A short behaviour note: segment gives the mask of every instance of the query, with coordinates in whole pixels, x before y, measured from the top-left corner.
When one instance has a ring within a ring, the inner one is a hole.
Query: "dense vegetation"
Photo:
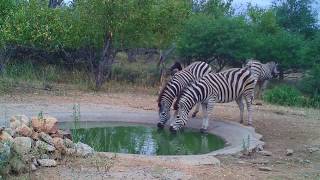
[[[158,83],[162,68],[171,63],[166,58],[171,52],[173,59],[178,59],[186,64],[196,60],[206,61],[213,65],[218,71],[226,67],[239,67],[249,58],[255,58],[263,62],[276,61],[280,63],[284,73],[295,72],[305,73],[303,85],[294,86],[293,92],[299,91],[299,95],[310,102],[308,106],[318,107],[319,97],[320,81],[319,77],[320,51],[320,31],[316,13],[312,8],[312,0],[275,0],[270,8],[263,9],[249,4],[244,12],[236,14],[231,5],[232,0],[225,1],[221,0],[196,1],[188,0],[177,1],[171,0],[133,0],[121,1],[99,0],[77,0],[65,5],[59,1],[37,0],[8,0],[0,2],[0,51],[1,89],[5,90],[19,81],[32,80],[43,84],[58,83],[80,84],[98,89],[112,81],[121,81],[148,86],[153,86]],[[281,86],[269,91],[264,98],[271,103],[274,96],[289,87]],[[294,100],[286,105],[296,104]]]

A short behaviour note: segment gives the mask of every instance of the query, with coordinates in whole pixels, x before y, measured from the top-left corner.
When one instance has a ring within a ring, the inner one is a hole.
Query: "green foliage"
[[[274,3],[273,8],[275,9],[277,16],[277,22],[283,27],[287,30],[291,31],[292,32],[300,33],[308,37],[312,36],[316,29],[317,20],[317,16],[316,12],[313,12],[312,7],[313,0],[278,0]]]
[[[283,85],[279,86],[278,86],[270,90],[267,90],[264,95],[263,98],[265,101],[276,104],[288,106],[301,106],[305,105],[305,100],[301,93],[295,88],[291,86]]]
[[[193,11],[199,13],[199,12],[202,13],[213,16],[215,18],[216,18],[232,14],[232,10],[231,5],[233,0],[221,1],[223,0],[199,0],[197,1],[193,1]]]
[[[319,96],[314,96],[316,97],[310,98],[305,96],[296,88],[291,86],[285,85],[281,85],[266,91],[263,96],[263,100],[271,103],[281,105],[288,106],[309,107],[320,108],[320,100]]]
[[[136,84],[153,86],[157,84],[158,82],[158,78],[160,77],[159,72],[156,65],[154,64],[143,64],[139,62],[137,63],[133,63],[127,64],[129,63],[123,63],[115,64],[113,67],[111,77],[110,79],[113,80],[122,82],[126,82]]]
[[[314,65],[310,71],[311,72],[307,72],[306,77],[303,78],[300,84],[300,88],[302,91],[303,92],[313,97],[315,97],[315,99],[318,99],[320,96],[320,65],[318,64],[316,65]]]
[[[229,61],[236,61],[243,60],[251,56],[250,43],[251,45],[250,31],[251,33],[250,27],[246,23],[245,19],[241,17],[223,17],[215,19],[211,16],[199,14],[191,17],[187,22],[180,36],[178,43],[178,50],[179,54],[187,59],[194,59],[207,61],[209,58],[225,59]]]
[[[305,65],[300,56],[300,53],[305,43],[300,35],[287,32],[287,31],[282,30],[274,34],[258,34],[256,40],[253,50],[257,59],[261,59],[265,61],[269,61],[271,60],[276,61],[281,64],[285,68],[295,68],[299,69]]]

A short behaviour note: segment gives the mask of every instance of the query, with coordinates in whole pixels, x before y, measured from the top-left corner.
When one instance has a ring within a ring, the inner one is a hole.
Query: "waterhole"
[[[202,134],[197,130],[185,129],[182,133],[174,134],[170,133],[168,129],[158,130],[156,127],[144,125],[120,124],[112,124],[104,123],[100,125],[85,124],[83,124],[75,128],[71,129],[72,135],[75,141],[80,141],[89,145],[97,151],[104,152],[111,152],[148,155],[191,155],[208,153],[224,147],[224,140],[219,137],[212,134]]]

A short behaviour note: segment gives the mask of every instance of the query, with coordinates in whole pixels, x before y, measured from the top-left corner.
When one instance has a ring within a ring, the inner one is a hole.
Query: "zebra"
[[[164,87],[159,94],[158,101],[157,99],[159,110],[159,121],[157,125],[159,128],[163,128],[165,123],[170,119],[170,108],[173,103],[174,99],[179,95],[181,91],[191,83],[199,79],[206,74],[207,74],[212,71],[210,65],[204,62],[203,62],[198,61],[191,64],[185,68],[175,73],[167,83]],[[199,105],[196,107],[199,108]]]
[[[212,111],[214,103],[223,103],[230,102],[236,100],[240,110],[240,123],[243,123],[243,114],[244,108],[243,99],[245,99],[247,107],[248,113],[248,125],[252,125],[252,106],[251,106],[254,94],[254,90],[256,79],[251,73],[250,66],[247,66],[243,68],[234,68],[218,73],[210,73],[204,76],[199,80],[197,82],[193,83],[182,91],[174,105],[174,108],[177,112],[176,121],[170,125],[170,129],[172,132],[176,132],[182,128],[186,124],[189,112],[196,103],[201,103],[202,108],[204,116],[202,126],[200,130],[202,133],[207,129],[208,125],[208,111]]]
[[[262,63],[256,60],[250,59],[249,59],[246,65],[251,67],[251,71],[254,75],[257,81],[256,84],[256,89],[257,87],[256,93],[256,97],[260,98],[261,96],[261,94],[265,89],[268,83],[268,79],[269,80],[273,78],[277,78],[279,76],[280,72],[278,66],[279,65],[275,62],[274,61],[268,62],[265,64]]]

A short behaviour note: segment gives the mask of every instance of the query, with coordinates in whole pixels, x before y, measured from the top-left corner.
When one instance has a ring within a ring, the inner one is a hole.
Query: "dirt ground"
[[[76,159],[70,158],[62,160],[58,166],[53,168],[42,168],[32,173],[10,178],[15,179],[21,179],[22,177],[28,179],[316,179],[320,180],[320,150],[311,153],[309,148],[320,148],[320,111],[312,109],[290,108],[264,104],[261,106],[254,106],[254,126],[257,132],[263,135],[263,139],[266,143],[264,150],[272,152],[272,156],[264,156],[258,153],[254,153],[248,156],[240,154],[216,157],[222,162],[220,167],[206,165],[196,166],[169,163],[159,160],[144,160],[134,157],[118,157],[114,154],[106,155],[98,154],[92,158],[84,159]],[[146,95],[142,93],[94,93],[72,92],[62,94],[46,93],[13,94],[0,97],[1,104],[19,102],[37,103],[46,102],[63,105],[68,103],[93,104],[105,104],[113,106],[128,107],[153,111],[157,111],[156,101],[157,97],[152,95]],[[238,121],[239,117],[239,111],[235,103],[229,103],[227,104],[217,104],[213,112],[214,117],[232,121]],[[287,149],[293,149],[293,155],[287,157],[286,152]],[[261,167],[269,167],[272,171],[262,171],[258,169]]]

